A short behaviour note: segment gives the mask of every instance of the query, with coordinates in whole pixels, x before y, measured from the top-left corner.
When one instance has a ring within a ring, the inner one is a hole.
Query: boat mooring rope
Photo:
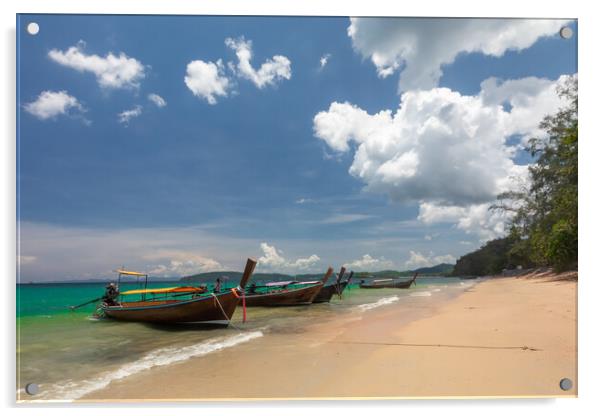
[[[237,326],[232,323],[230,318],[227,315],[221,304],[221,303],[218,298],[214,293],[211,293],[211,294],[214,298],[214,302],[216,301],[222,313],[228,322],[230,326],[231,326],[239,330],[241,330],[243,329]]]
[[[391,346],[414,347],[427,347],[450,348],[482,349],[503,350],[508,350],[539,351],[543,351],[542,349],[528,346],[494,346],[472,345],[448,344],[430,344],[408,343],[379,342],[346,341],[332,341],[329,343],[340,344],[374,345]]]
[[[221,303],[218,298],[214,293],[211,293],[214,298],[214,301],[216,301],[219,307],[227,321],[230,321],[230,319],[225,312],[221,304]]]

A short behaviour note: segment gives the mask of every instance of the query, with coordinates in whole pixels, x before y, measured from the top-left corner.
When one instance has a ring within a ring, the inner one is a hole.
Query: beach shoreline
[[[363,399],[455,397],[577,397],[577,362],[576,281],[555,279],[548,274],[540,276],[499,277],[480,281],[456,297],[435,305],[428,305],[411,319],[404,319],[404,304],[396,302],[358,314],[351,313],[295,331],[266,334],[255,340],[180,363],[155,368],[118,380],[77,400],[81,402],[155,400],[180,400]],[[558,387],[562,377],[573,380],[572,390],[564,391]]]

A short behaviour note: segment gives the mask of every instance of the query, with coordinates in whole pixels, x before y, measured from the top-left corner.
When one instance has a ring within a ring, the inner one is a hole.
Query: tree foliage
[[[546,132],[546,136],[530,139],[528,149],[536,162],[529,167],[530,181],[529,189],[504,193],[498,196],[498,203],[491,208],[511,211],[515,214],[509,226],[509,238],[514,242],[508,254],[529,261],[536,265],[553,265],[558,271],[576,267],[577,263],[578,223],[577,209],[578,197],[578,118],[577,77],[572,77],[559,87],[558,93],[568,101],[569,105],[553,115],[546,116],[539,127]]]
[[[499,273],[505,267],[506,253],[511,247],[511,242],[506,238],[503,238],[490,241],[480,248],[459,258],[457,261],[453,271],[453,275],[470,276],[480,276]]]
[[[520,189],[498,195],[498,201],[489,209],[507,211],[513,214],[508,227],[507,237],[490,241],[479,249],[460,258],[454,269],[453,275],[486,275],[499,273],[505,268],[541,266],[552,266],[559,271],[576,268],[578,252],[578,88],[576,77],[572,77],[559,87],[558,94],[568,102],[567,107],[563,108],[553,115],[546,116],[539,125],[546,134],[529,140],[527,149],[535,160],[529,168],[529,184]]]

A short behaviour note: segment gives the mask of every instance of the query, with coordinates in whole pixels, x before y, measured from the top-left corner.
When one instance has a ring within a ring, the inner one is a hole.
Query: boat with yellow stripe
[[[143,273],[124,270],[118,270],[119,276],[116,296],[105,296],[99,307],[100,311],[105,317],[121,321],[142,322],[161,324],[180,324],[187,323],[218,325],[228,325],[243,293],[244,287],[254,271],[256,264],[255,259],[248,259],[246,266],[238,287],[216,292],[208,292],[205,287],[193,287],[189,286],[152,289],[148,288],[148,275]],[[118,289],[122,276],[133,276],[137,278],[144,278],[144,288],[118,293]],[[132,301],[123,299],[125,297],[139,295],[141,299]]]

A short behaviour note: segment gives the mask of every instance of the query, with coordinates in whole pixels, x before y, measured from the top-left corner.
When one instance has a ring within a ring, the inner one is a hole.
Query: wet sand
[[[484,397],[509,397],[576,396],[577,392],[577,291],[577,283],[543,276],[497,278],[480,281],[456,298],[441,302],[420,302],[410,313],[401,301],[361,313],[348,313],[333,320],[290,331],[270,332],[255,340],[178,364],[154,368],[114,382],[105,388],[83,397],[80,401],[119,400],[183,400],[361,398],[401,398],[461,396]],[[565,377],[573,380],[573,388],[566,392],[559,389],[559,381]]]

